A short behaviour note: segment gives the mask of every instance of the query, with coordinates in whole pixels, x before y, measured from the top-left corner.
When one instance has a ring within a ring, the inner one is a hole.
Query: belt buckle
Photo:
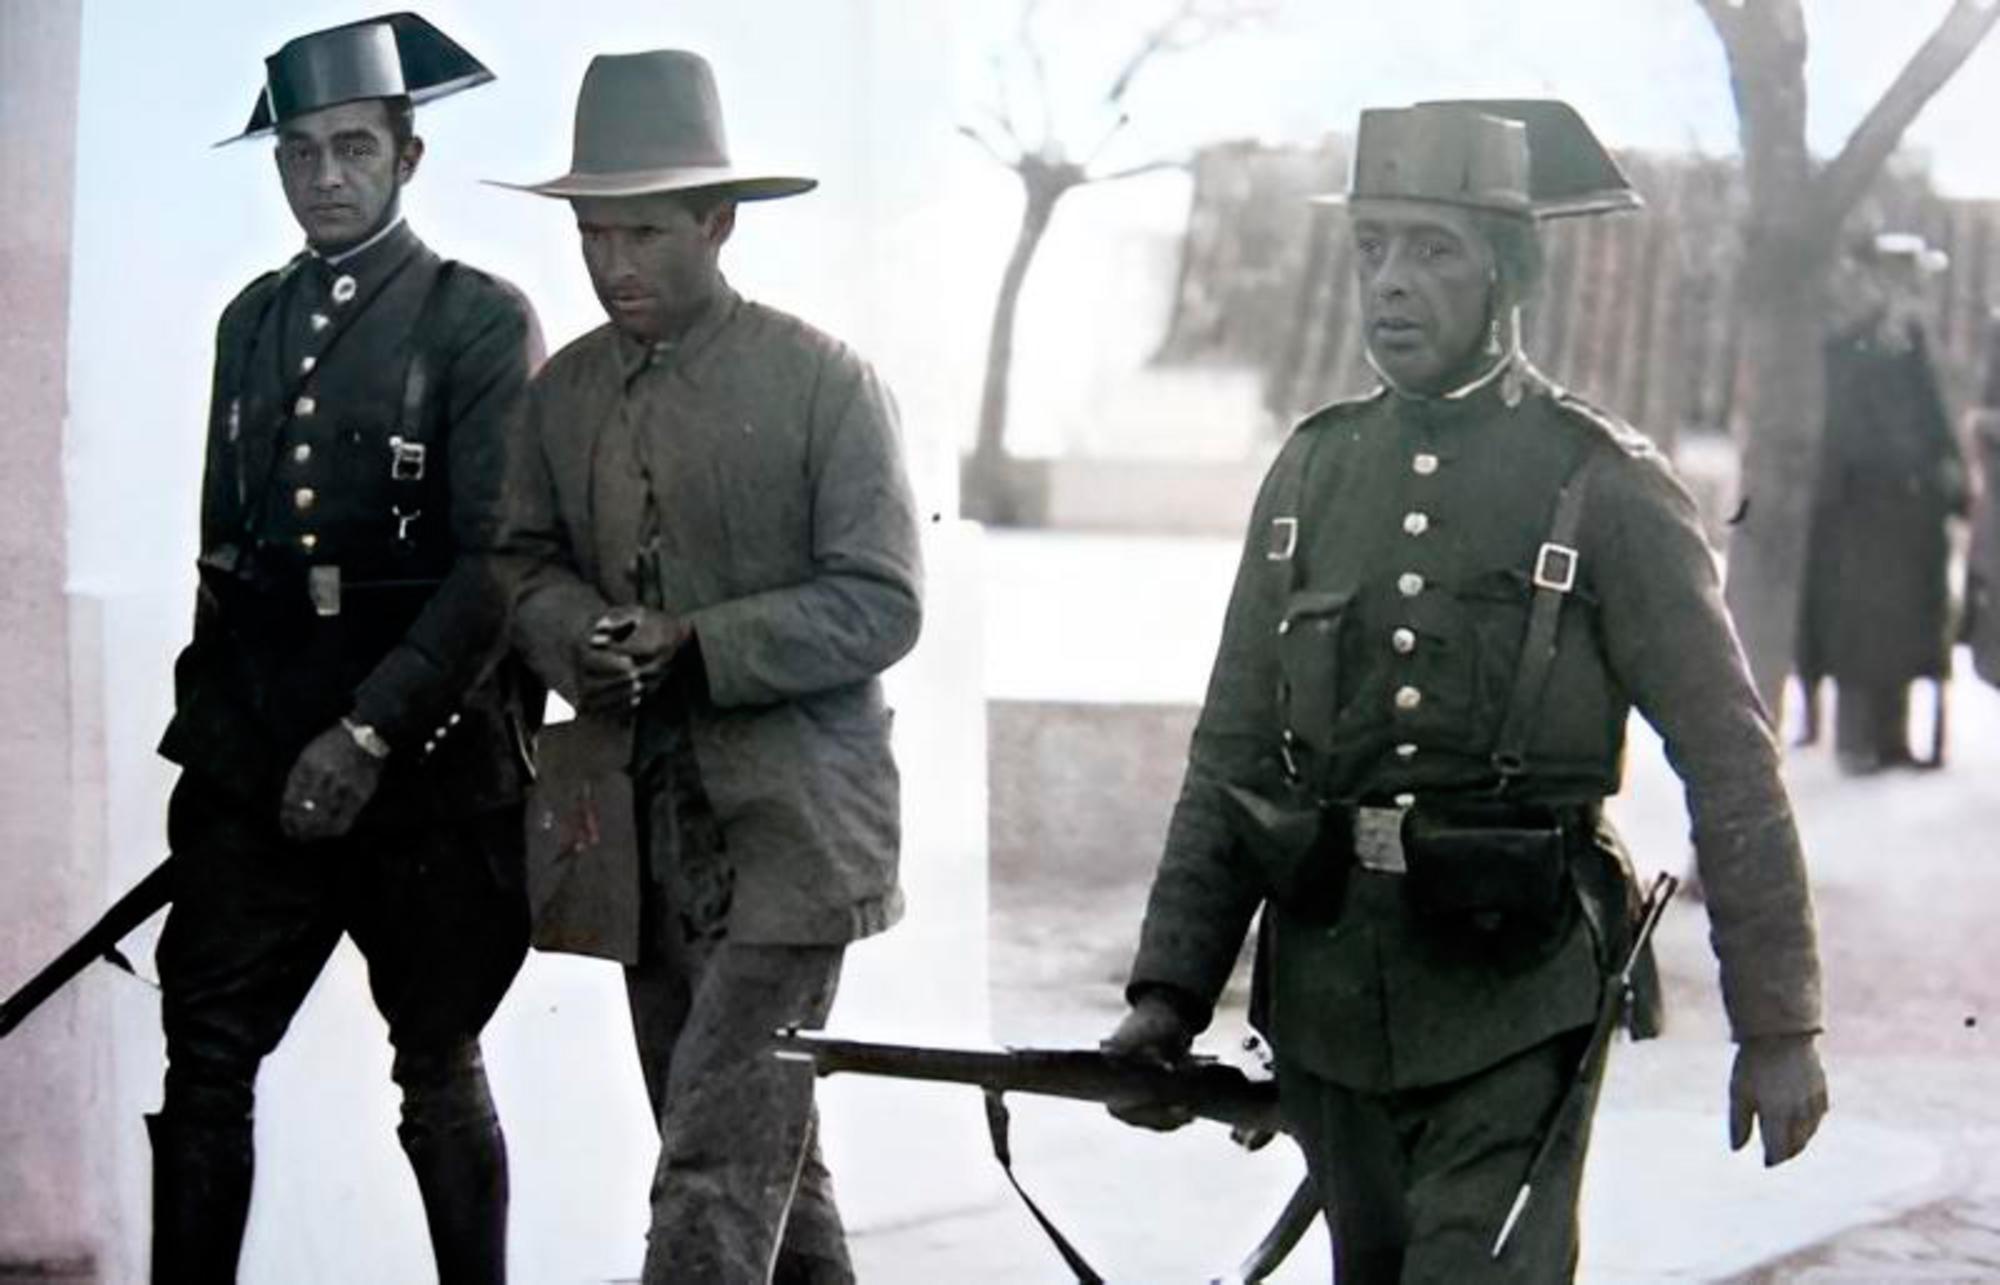
[[[1357,863],[1365,869],[1381,873],[1402,874],[1408,872],[1402,837],[1402,826],[1408,807],[1383,807],[1362,805],[1355,808],[1353,816],[1353,849]]]

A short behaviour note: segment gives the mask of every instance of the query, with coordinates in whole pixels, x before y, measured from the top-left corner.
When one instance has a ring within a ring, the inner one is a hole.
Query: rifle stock
[[[4,1038],[23,1020],[91,963],[101,958],[113,959],[119,941],[171,901],[172,858],[160,863],[109,909],[97,921],[0,1005],[0,1038]]]
[[[834,1038],[819,1032],[778,1031],[775,1052],[782,1059],[811,1062],[820,1076],[843,1072],[912,1080],[976,1085],[990,1092],[1019,1092],[1102,1103],[1177,1105],[1246,1133],[1280,1131],[1275,1082],[1253,1079],[1237,1068],[1208,1059],[1191,1059],[1166,1067],[1113,1057],[1097,1050],[1035,1049],[988,1050],[920,1047]]]

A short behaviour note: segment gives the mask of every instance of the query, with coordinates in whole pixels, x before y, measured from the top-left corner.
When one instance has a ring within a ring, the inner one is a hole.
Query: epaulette
[[[1630,457],[1637,459],[1664,458],[1656,445],[1650,438],[1623,420],[1567,391],[1557,388],[1550,401],[1574,420],[1582,422]]]
[[[1368,393],[1357,397],[1341,399],[1314,410],[1297,422],[1292,430],[1294,434],[1336,423],[1351,418],[1376,405],[1388,395],[1387,386],[1379,385]]]

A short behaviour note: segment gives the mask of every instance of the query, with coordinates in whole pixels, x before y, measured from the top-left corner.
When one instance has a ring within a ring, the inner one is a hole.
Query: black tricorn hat
[[[269,133],[288,119],[340,103],[375,98],[407,97],[417,105],[494,80],[494,73],[429,22],[412,12],[397,12],[317,31],[290,40],[266,59],[266,81],[243,132],[221,141],[217,146]]]
[[[1399,199],[1437,202],[1541,219],[1637,208],[1643,203],[1614,159],[1571,105],[1554,99],[1431,100],[1405,108],[1363,110],[1357,133],[1349,192],[1323,200]]]

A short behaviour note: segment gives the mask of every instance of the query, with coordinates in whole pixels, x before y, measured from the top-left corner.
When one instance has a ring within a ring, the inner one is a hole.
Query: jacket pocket
[[[1305,744],[1323,748],[1329,744],[1342,697],[1340,654],[1343,630],[1352,605],[1352,591],[1305,590],[1290,594],[1280,626],[1277,648],[1280,675],[1279,708],[1284,729]]]

